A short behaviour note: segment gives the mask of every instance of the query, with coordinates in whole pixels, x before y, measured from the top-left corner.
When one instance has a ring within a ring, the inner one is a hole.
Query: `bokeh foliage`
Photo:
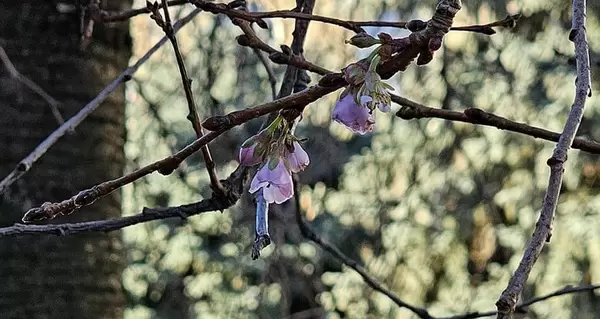
[[[313,161],[301,178],[303,183],[300,204],[306,217],[320,234],[359,262],[407,302],[428,308],[433,315],[448,315],[480,310],[490,310],[516,267],[537,219],[549,173],[546,163],[554,144],[491,128],[431,119],[405,121],[390,114],[378,114],[375,134],[356,138],[339,125],[330,123],[329,116],[336,94],[309,105],[297,134],[310,140],[305,144]],[[185,221],[166,221],[137,226],[124,231],[131,262],[123,277],[130,303],[127,318],[282,318],[301,311],[309,317],[346,318],[411,318],[412,314],[366,286],[360,276],[302,238],[295,221],[293,204],[287,203],[271,211],[272,244],[258,261],[250,260],[254,214],[251,201],[246,197],[237,206],[222,213],[203,214]],[[570,3],[556,0],[466,1],[455,24],[487,23],[518,12],[524,13],[515,30],[500,29],[493,37],[452,31],[445,39],[443,47],[428,66],[412,67],[390,80],[397,93],[431,106],[457,110],[473,106],[521,122],[560,132],[575,94],[573,48],[567,37],[570,24]],[[569,155],[551,243],[543,251],[524,292],[523,299],[554,291],[564,286],[600,282],[600,209],[598,156],[572,151]],[[227,112],[264,102],[272,98],[267,74],[253,51],[238,46],[233,39],[241,32],[225,17],[204,13],[178,35],[191,74],[201,117]],[[131,168],[165,156],[194,139],[186,114],[185,101],[171,48],[167,46],[137,75],[128,88],[128,153]],[[174,205],[195,201],[209,195],[208,179],[199,155],[171,176],[153,175],[124,189],[127,214],[135,213],[143,206]],[[430,17],[436,1],[318,1],[314,13],[354,20],[405,20]],[[369,53],[343,44],[352,34],[337,27],[312,22],[304,49],[306,58],[334,71]],[[532,306],[529,318],[594,318],[600,311],[600,298],[594,292],[551,299]],[[232,130],[211,145],[220,176],[226,177],[236,166],[237,147],[261,125],[259,121]],[[132,29],[138,57],[163,34],[148,17],[135,18]],[[600,55],[600,5],[591,1],[588,16],[588,34],[595,74]],[[579,135],[600,141],[600,100],[596,96],[590,98]],[[273,46],[291,42],[293,20],[270,20],[268,31],[260,30],[259,35]],[[249,1],[250,10],[271,10],[295,7],[294,0]],[[396,36],[407,35],[405,30],[367,28],[373,34],[384,31]],[[274,65],[275,71],[280,77],[286,68]]]

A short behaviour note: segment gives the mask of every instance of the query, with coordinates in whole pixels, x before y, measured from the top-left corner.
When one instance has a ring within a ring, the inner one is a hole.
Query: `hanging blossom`
[[[344,76],[348,85],[337,102],[332,113],[332,119],[337,122],[345,126],[354,133],[364,134],[373,130],[375,122],[375,116],[373,112],[376,108],[383,112],[389,112],[391,109],[391,97],[388,91],[394,88],[384,82],[376,71],[381,59],[376,49],[366,61],[370,61],[368,66],[362,61],[348,65],[344,70]]]
[[[281,117],[277,117],[267,128],[245,141],[240,149],[239,160],[242,165],[250,166],[260,164],[262,165],[252,180],[249,191],[251,193],[255,193],[262,189],[262,195],[267,203],[274,203],[281,204],[293,196],[293,186],[292,173],[297,173],[305,169],[310,162],[309,156],[301,146],[296,137],[289,133],[288,125]]]
[[[373,130],[375,122],[374,114],[367,108],[356,102],[352,94],[347,94],[337,102],[332,113],[332,119],[337,122],[347,127],[351,131],[362,135]]]

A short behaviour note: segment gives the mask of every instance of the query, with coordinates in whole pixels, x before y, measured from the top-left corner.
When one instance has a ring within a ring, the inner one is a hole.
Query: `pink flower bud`
[[[262,162],[262,156],[258,155],[256,150],[257,144],[256,140],[255,142],[256,137],[252,136],[247,140],[243,143],[239,153],[239,163],[246,166],[250,166],[258,164]]]
[[[359,63],[353,63],[349,65],[343,70],[345,79],[348,84],[356,86],[364,82],[366,70],[367,70],[366,66],[363,65]]]

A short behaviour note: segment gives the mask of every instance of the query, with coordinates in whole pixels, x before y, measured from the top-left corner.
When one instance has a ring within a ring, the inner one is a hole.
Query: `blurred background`
[[[439,316],[491,310],[519,262],[538,216],[550,172],[546,164],[555,144],[511,132],[436,119],[405,120],[379,112],[374,133],[358,137],[329,119],[339,91],[308,106],[296,134],[309,140],[304,144],[312,164],[300,176],[299,205],[306,220],[318,233],[356,261],[402,299]],[[271,243],[254,262],[250,256],[254,235],[254,206],[248,195],[223,213],[207,213],[184,220],[174,219],[137,225],[118,232],[67,237],[40,236],[0,240],[0,318],[118,318],[139,319],[220,318],[417,318],[413,313],[397,307],[390,299],[369,287],[357,273],[302,236],[295,219],[294,200],[270,209]],[[574,98],[575,67],[572,44],[567,38],[571,24],[571,2],[555,0],[465,0],[454,25],[486,24],[516,13],[524,14],[513,29],[501,29],[493,36],[451,31],[430,64],[412,67],[388,80],[398,94],[433,107],[460,111],[473,106],[513,120],[560,132]],[[31,172],[0,197],[0,227],[19,222],[23,212],[46,201],[63,200],[82,190],[172,154],[196,138],[186,115],[187,107],[172,47],[168,43],[77,130],[51,149]],[[96,25],[89,49],[79,52],[79,14],[61,1],[7,0],[0,4],[0,44],[17,67],[64,104],[59,108],[65,118],[72,116],[130,64],[139,59],[164,34],[147,15],[139,15],[127,23]],[[545,247],[524,289],[522,300],[556,291],[567,285],[600,284],[600,156],[574,150],[569,155],[551,243]],[[201,119],[272,100],[271,86],[263,64],[252,50],[238,45],[234,39],[242,32],[225,16],[202,13],[176,35],[184,55]],[[174,206],[198,201],[211,195],[208,177],[200,155],[194,155],[170,176],[152,174],[60,221],[101,219],[139,213],[143,207]],[[6,70],[0,67],[0,174],[2,178],[57,126],[45,101],[17,85]],[[431,18],[437,0],[317,0],[313,13],[342,19],[397,21]],[[305,59],[335,71],[371,53],[343,43],[354,34],[336,26],[311,22],[304,50]],[[600,2],[588,1],[587,29],[591,56],[594,95],[588,100],[579,136],[600,141]],[[600,318],[600,291],[560,296],[533,305],[521,318]],[[242,141],[259,130],[261,118],[227,132],[210,145],[222,179],[237,167],[237,153]],[[294,20],[270,19],[268,31],[256,28],[259,36],[273,47],[291,43]],[[249,11],[266,11],[295,8],[295,0],[248,0]],[[145,1],[102,1],[112,10],[145,7]],[[409,34],[404,30],[389,28],[365,28],[372,36],[382,31],[397,37]],[[191,5],[171,8],[174,20],[191,12]],[[272,65],[280,87],[285,66]]]
[[[437,316],[496,309],[494,304],[517,265],[538,216],[549,173],[546,163],[554,143],[496,129],[434,119],[404,121],[389,114],[378,114],[375,133],[357,137],[329,119],[338,92],[307,107],[297,135],[308,138],[306,146],[312,164],[301,175],[300,205],[306,218],[321,235],[357,261],[405,301],[424,307]],[[204,214],[184,222],[178,220],[152,223],[129,228],[123,231],[129,262],[122,279],[129,303],[126,318],[414,318],[412,314],[368,287],[359,275],[301,236],[295,221],[292,203],[271,210],[271,231],[274,241],[255,262],[249,256],[254,236],[254,210],[248,200],[221,214]],[[560,132],[574,97],[574,75],[573,44],[567,40],[571,11],[570,2],[546,0],[500,1],[466,1],[454,25],[485,24],[520,12],[523,16],[514,29],[500,29],[492,36],[452,31],[431,63],[422,67],[413,66],[389,80],[396,93],[433,107],[456,110],[477,107],[507,118]],[[547,245],[532,272],[522,298],[526,299],[572,285],[600,282],[600,168],[597,156],[574,150],[569,156],[551,244]],[[224,16],[202,14],[178,36],[193,80],[201,118],[269,101],[272,92],[264,68],[252,50],[238,46],[233,39],[242,32]],[[195,138],[185,117],[186,105],[171,47],[167,46],[127,85],[127,155],[130,169],[170,154]],[[137,213],[142,206],[173,205],[196,201],[210,194],[207,174],[198,155],[170,177],[154,175],[126,187],[124,194],[125,214]],[[317,1],[314,13],[343,19],[401,21],[417,18],[425,20],[431,16],[437,1]],[[371,52],[343,44],[353,34],[336,26],[312,22],[306,39],[305,58],[331,70],[339,69]],[[590,292],[554,298],[532,306],[527,318],[600,318],[600,296]],[[259,128],[260,120],[232,130],[211,146],[223,178],[235,168],[238,146]],[[134,57],[142,54],[163,34],[148,17],[139,17],[133,20]],[[293,20],[271,19],[268,30],[259,30],[260,37],[274,47],[291,43]],[[588,33],[595,75],[600,61],[600,5],[589,2]],[[579,136],[600,140],[600,101],[595,95],[588,102]],[[295,7],[295,0],[249,1],[250,10],[267,11]],[[384,30],[395,37],[407,35],[404,29],[366,28],[373,36]],[[285,67],[273,66],[280,82]]]
[[[297,135],[310,139],[306,145],[312,163],[302,175],[301,209],[318,233],[352,257],[406,301],[427,308],[434,316],[491,310],[520,259],[539,213],[549,171],[545,163],[553,148],[553,143],[495,129],[435,119],[405,121],[390,114],[378,114],[375,133],[358,138],[329,120],[337,93],[308,106]],[[294,220],[293,205],[285,204],[271,212],[271,233],[275,241],[256,262],[250,259],[254,223],[253,208],[247,201],[221,214],[203,214],[184,223],[177,221],[157,222],[129,228],[124,233],[130,263],[123,276],[129,303],[127,318],[407,318],[416,317],[364,283],[360,276],[302,237]],[[560,132],[574,97],[574,75],[573,44],[567,40],[571,13],[570,2],[549,0],[509,1],[466,1],[454,25],[482,24],[502,19],[509,14],[523,13],[515,29],[500,29],[492,36],[452,31],[430,65],[413,67],[389,80],[399,94],[431,106],[455,110],[474,106],[514,120]],[[598,156],[573,150],[569,156],[551,244],[544,249],[521,298],[526,299],[572,285],[600,282],[600,210]],[[179,35],[193,80],[201,118],[269,101],[271,92],[265,69],[250,49],[239,47],[232,38],[241,33],[226,17],[203,14]],[[167,46],[128,86],[127,154],[132,168],[170,154],[195,138],[185,118],[186,106],[171,48]],[[172,176],[152,176],[125,188],[125,213],[135,213],[144,205],[178,205],[209,196],[208,178],[198,155]],[[317,1],[314,13],[343,19],[398,21],[430,17],[437,1]],[[353,34],[336,26],[312,22],[307,37],[304,57],[331,70],[338,70],[370,52],[343,44]],[[550,299],[532,306],[527,318],[599,318],[600,296],[591,292]],[[233,171],[238,145],[257,130],[260,122],[238,127],[212,145],[221,177]],[[151,20],[141,16],[132,23],[135,57],[143,53],[162,35]],[[292,43],[293,20],[271,19],[268,30],[259,30],[260,37],[273,46]],[[595,75],[600,61],[600,5],[589,2],[588,33]],[[600,99],[590,98],[579,135],[600,141]],[[295,7],[295,1],[249,1],[251,10],[264,11]],[[397,37],[408,34],[402,29],[366,28],[373,36],[382,31]],[[286,68],[274,66],[280,80]]]

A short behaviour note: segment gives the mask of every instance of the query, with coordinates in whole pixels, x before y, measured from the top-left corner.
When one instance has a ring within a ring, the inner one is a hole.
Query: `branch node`
[[[568,38],[570,41],[574,42],[576,37],[578,33],[578,29],[571,29],[569,33]]]
[[[551,166],[561,165],[566,161],[566,157],[565,159],[560,159],[554,156],[551,156],[547,161],[547,165],[553,167]]]

